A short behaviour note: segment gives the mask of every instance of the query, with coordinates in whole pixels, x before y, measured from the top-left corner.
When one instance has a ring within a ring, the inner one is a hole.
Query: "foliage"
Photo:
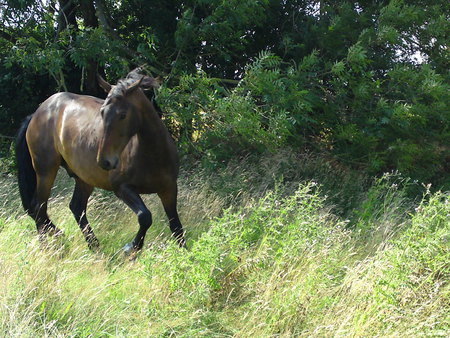
[[[335,207],[324,194],[323,188],[314,181],[297,178],[284,182],[279,181],[267,189],[271,176],[250,175],[259,167],[245,161],[211,174],[183,174],[180,183],[180,212],[188,233],[188,249],[180,249],[170,237],[163,209],[154,199],[145,199],[153,213],[155,222],[148,235],[146,249],[131,263],[116,250],[136,231],[136,217],[113,197],[96,193],[90,202],[89,217],[101,241],[101,253],[89,252],[83,237],[67,207],[73,187],[66,176],[59,176],[55,195],[50,204],[50,216],[66,231],[63,238],[39,242],[30,219],[19,210],[20,199],[11,178],[2,177],[0,227],[1,270],[0,279],[0,331],[3,335],[24,336],[101,336],[105,335],[184,336],[329,336],[340,335],[371,336],[448,336],[449,249],[448,244],[450,203],[448,194],[426,192],[422,201],[412,207],[411,201],[405,201],[407,185],[392,186],[403,181],[398,175],[385,175],[358,198],[359,204],[349,211],[365,210],[357,227],[349,227],[347,219],[334,214]],[[336,181],[336,191],[326,191],[330,195],[343,193],[340,188],[344,180],[347,185],[361,185],[352,178],[337,177],[331,172],[321,169],[326,173],[316,178],[320,181]],[[273,155],[260,161],[279,174],[286,157]],[[247,183],[249,188],[227,180],[221,189],[215,181],[225,176]],[[304,167],[315,166],[315,173],[322,171],[317,165],[326,161],[302,160]],[[221,196],[240,195],[230,203]]]
[[[12,173],[15,173],[16,169],[14,147],[14,141],[8,138],[4,138],[0,137],[0,175],[8,175]]]
[[[137,65],[165,80],[156,97],[164,112],[163,119],[178,142],[186,168],[180,183],[180,212],[187,230],[188,250],[180,250],[169,238],[163,208],[150,197],[145,200],[152,210],[155,222],[148,234],[147,246],[135,262],[128,262],[117,250],[136,231],[135,216],[107,193],[96,193],[90,202],[89,216],[101,240],[102,253],[90,253],[67,207],[74,184],[60,177],[49,209],[52,219],[66,231],[65,237],[40,243],[28,217],[21,212],[18,190],[10,174],[14,171],[9,137],[1,146],[0,205],[0,333],[8,336],[449,336],[449,195],[436,190],[449,188],[450,139],[449,82],[449,2],[444,0],[418,1],[389,0],[373,1],[189,0],[56,1],[4,0],[0,5],[0,134],[13,137],[22,119],[58,89],[100,96],[95,77],[97,71],[113,82]],[[415,201],[421,186],[416,180],[427,183],[422,202]]]
[[[158,93],[158,98],[166,110],[170,122],[176,126],[180,126],[179,136],[182,144],[188,145],[190,151],[198,152],[213,161],[228,160],[237,153],[250,152],[261,152],[267,149],[273,151],[286,143],[289,136],[292,122],[288,112],[275,111],[275,107],[265,108],[261,102],[259,93],[252,93],[244,83],[231,90],[223,90],[216,81],[203,75],[182,77],[178,86],[173,88],[164,88]],[[253,65],[248,66],[248,71],[252,74],[263,64],[268,63],[273,65],[279,63],[278,59],[269,53],[263,53],[260,59]],[[269,81],[261,79],[262,84],[254,83],[255,89],[260,88]],[[272,78],[277,76],[275,70]],[[241,82],[248,81],[246,77]]]
[[[238,155],[255,154],[291,147],[295,149],[326,152],[345,165],[374,174],[395,170],[420,181],[432,182],[435,187],[448,187],[449,145],[449,124],[448,29],[449,1],[435,0],[426,2],[394,0],[349,2],[297,0],[231,1],[216,0],[170,1],[70,1],[61,0],[52,2],[6,1],[1,5],[0,46],[2,61],[0,65],[0,133],[12,136],[23,117],[33,112],[37,105],[57,89],[103,96],[96,84],[95,72],[103,73],[113,82],[135,66],[144,64],[147,71],[164,78],[163,88],[157,93],[168,124],[185,154],[204,159],[206,165],[216,167]]]

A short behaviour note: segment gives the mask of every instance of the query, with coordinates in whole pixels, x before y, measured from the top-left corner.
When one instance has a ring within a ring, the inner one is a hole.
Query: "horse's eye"
[[[120,113],[119,114],[119,118],[120,120],[124,120],[126,117],[126,112],[122,112]]]

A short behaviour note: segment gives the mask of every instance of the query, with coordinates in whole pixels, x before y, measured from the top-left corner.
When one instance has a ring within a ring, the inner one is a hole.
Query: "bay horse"
[[[176,146],[171,136],[163,123],[153,102],[148,99],[143,90],[156,88],[159,84],[153,77],[139,74],[139,70],[134,70],[115,85],[111,85],[99,76],[99,84],[108,94],[105,100],[94,97],[65,92],[55,94],[42,103],[37,110],[24,121],[17,135],[16,149],[19,189],[23,206],[27,213],[34,219],[39,235],[63,233],[51,221],[47,213],[47,204],[56,175],[60,166],[64,167],[70,176],[75,179],[75,187],[70,204],[70,208],[90,248],[95,249],[100,245],[86,217],[87,202],[95,187],[114,192],[138,217],[139,229],[133,241],[123,249],[129,254],[142,249],[146,233],[152,223],[152,216],[139,194],[157,193],[160,198],[169,221],[172,234],[180,246],[185,246],[184,234],[177,210],[177,179],[179,168],[179,161]]]

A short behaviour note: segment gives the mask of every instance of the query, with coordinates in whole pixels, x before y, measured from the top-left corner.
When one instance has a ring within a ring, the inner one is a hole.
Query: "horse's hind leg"
[[[47,206],[53,184],[57,173],[58,167],[56,167],[51,170],[45,172],[45,173],[36,171],[37,184],[36,187],[36,193],[32,203],[33,206],[29,212],[30,216],[34,218],[37,228],[39,234],[42,235],[47,233],[52,234],[60,234],[62,233],[51,221],[48,216],[47,211]]]
[[[98,239],[96,237],[87,219],[86,214],[87,203],[89,198],[93,191],[93,187],[89,185],[80,179],[75,177],[76,184],[72,199],[70,203],[70,208],[74,215],[77,222],[78,223],[83,234],[84,235],[90,249],[93,250],[97,249],[99,245]]]

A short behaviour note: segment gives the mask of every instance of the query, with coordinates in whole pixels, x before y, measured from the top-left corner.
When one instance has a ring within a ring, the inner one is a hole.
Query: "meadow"
[[[376,337],[450,336],[450,206],[448,193],[435,191],[428,185],[411,181],[397,173],[389,173],[376,178],[367,177],[319,157],[282,152],[258,158],[243,158],[215,170],[193,168],[183,170],[180,180],[179,212],[187,234],[187,249],[180,249],[171,238],[167,220],[157,197],[147,196],[145,200],[153,214],[154,223],[148,233],[144,250],[131,262],[120,250],[135,234],[137,223],[135,215],[111,194],[97,190],[91,198],[88,208],[88,216],[102,246],[98,252],[90,252],[68,207],[74,185],[64,171],[59,173],[50,204],[49,215],[65,233],[62,238],[39,241],[33,222],[22,210],[14,175],[4,173],[0,179],[0,335],[18,337],[123,337],[127,336],[184,337],[329,337],[333,336]]]

